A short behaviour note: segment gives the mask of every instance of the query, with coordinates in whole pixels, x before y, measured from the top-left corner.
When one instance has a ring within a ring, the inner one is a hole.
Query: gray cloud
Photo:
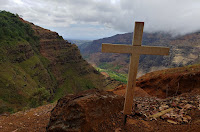
[[[64,32],[61,27],[67,27],[73,30],[71,25],[78,24],[76,25],[83,24],[99,25],[111,28],[119,32],[133,32],[134,21],[145,21],[145,31],[148,32],[164,31],[169,32],[175,34],[184,34],[200,30],[200,0],[135,0],[36,0],[32,1],[28,0],[0,0],[0,9],[10,11],[22,15],[24,19],[32,22],[38,25],[47,27],[52,28],[60,27],[60,32]],[[82,28],[81,31],[84,29],[89,32],[91,32],[85,28]],[[75,31],[79,29],[75,29]]]

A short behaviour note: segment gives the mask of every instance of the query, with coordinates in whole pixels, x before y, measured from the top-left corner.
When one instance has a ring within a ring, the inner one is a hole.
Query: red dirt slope
[[[149,73],[139,78],[137,82],[137,86],[142,88],[144,90],[149,94],[160,98],[164,98],[172,96],[181,95],[179,94],[185,93],[192,92],[200,94],[200,65],[192,65],[194,66],[189,66],[185,67],[175,68],[164,70]]]
[[[25,111],[21,111],[10,115],[4,114],[5,115],[0,115],[0,132],[31,132],[35,131],[44,132],[46,131],[46,127],[49,121],[50,115],[51,110],[52,110],[55,105],[55,103],[51,104],[50,104],[38,107],[39,108],[33,108],[29,110]]]

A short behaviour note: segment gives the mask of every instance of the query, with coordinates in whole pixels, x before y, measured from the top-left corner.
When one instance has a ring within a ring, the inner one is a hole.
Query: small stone
[[[170,114],[165,114],[161,116],[161,119],[166,119],[170,118]]]
[[[180,101],[180,98],[176,97],[178,98],[175,98],[176,101]]]
[[[15,130],[11,132],[17,132],[18,129]]]
[[[172,119],[173,118],[177,118],[179,116],[176,114],[171,114]]]
[[[177,118],[177,121],[181,123],[183,122],[181,121],[183,121],[181,117]]]
[[[182,100],[183,103],[188,103],[188,101],[186,100]]]
[[[189,120],[191,120],[191,117],[187,115],[184,116]]]
[[[174,101],[171,105],[172,107],[176,107],[177,105]]]
[[[191,102],[187,102],[190,104],[194,103],[194,101],[189,101]]]
[[[143,114],[145,118],[149,117],[145,114]]]
[[[177,108],[182,109],[182,106],[178,105]]]
[[[167,105],[161,105],[159,108],[160,112],[161,111],[165,110],[170,107]]]
[[[178,106],[182,108],[184,105],[184,103],[180,103]]]
[[[178,124],[178,123],[172,120],[168,120],[166,121],[172,124]]]
[[[184,122],[188,123],[188,119],[185,117],[183,117],[183,122]]]
[[[123,130],[121,128],[117,128],[116,130],[115,128],[115,132],[121,132]]]
[[[194,106],[190,104],[187,104],[182,108],[187,109],[196,108]]]
[[[142,108],[142,104],[137,104],[137,108],[140,109]]]
[[[182,108],[179,112],[180,115],[184,114],[184,110]]]
[[[155,117],[151,117],[150,120],[150,121],[157,120]]]

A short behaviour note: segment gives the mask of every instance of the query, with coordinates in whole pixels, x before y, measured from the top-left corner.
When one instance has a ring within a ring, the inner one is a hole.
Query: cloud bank
[[[98,36],[102,36],[101,32],[105,32],[104,36],[110,34],[120,32],[132,32],[134,25],[134,21],[145,21],[145,26],[144,30],[147,32],[155,32],[160,31],[167,32],[175,34],[184,34],[194,32],[200,30],[200,0],[36,0],[32,1],[28,0],[0,0],[0,10],[6,10],[21,15],[24,19],[32,22],[38,25],[52,29],[58,30],[59,33],[67,35],[65,32],[68,30],[75,34],[77,33],[84,32],[82,35],[91,34]],[[79,27],[80,30],[76,29]]]

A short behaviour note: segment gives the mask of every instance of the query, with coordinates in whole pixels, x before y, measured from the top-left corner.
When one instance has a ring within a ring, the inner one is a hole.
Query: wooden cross
[[[169,48],[163,47],[155,47],[145,46],[141,46],[143,33],[144,22],[135,22],[134,36],[133,37],[132,45],[128,45],[112,44],[102,44],[102,52],[123,53],[127,53],[131,54],[130,61],[128,79],[128,84],[127,84],[125,100],[123,113],[125,114],[125,121],[128,114],[131,114],[132,109],[134,92],[136,85],[136,79],[138,66],[139,62],[139,58],[141,54],[156,55],[168,55],[169,51]]]

